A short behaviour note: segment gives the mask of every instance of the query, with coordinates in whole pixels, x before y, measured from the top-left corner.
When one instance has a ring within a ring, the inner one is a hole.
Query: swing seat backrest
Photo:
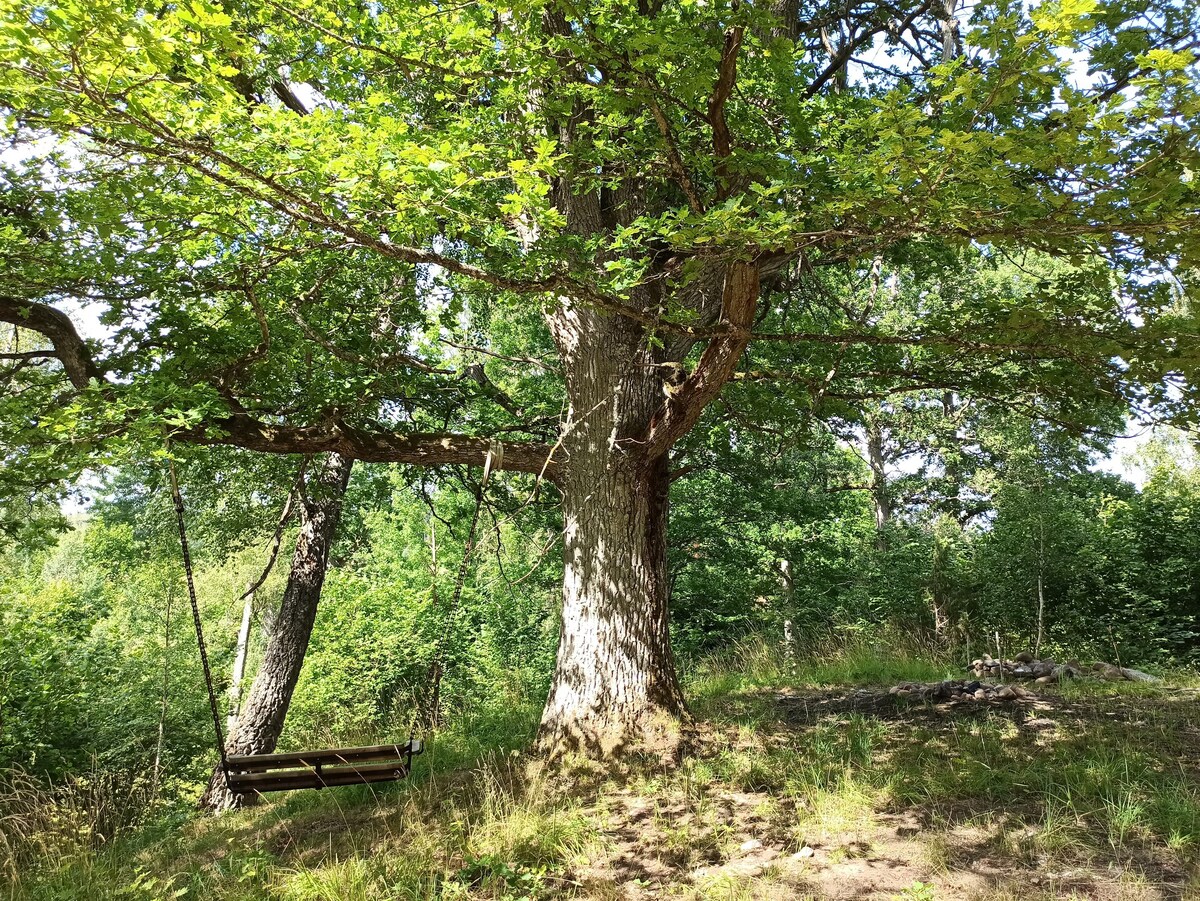
[[[342,785],[380,783],[406,778],[411,768],[411,758],[424,752],[423,742],[411,740],[401,744],[397,744],[256,755],[233,755],[228,757],[227,779],[230,790],[240,794],[314,788]]]

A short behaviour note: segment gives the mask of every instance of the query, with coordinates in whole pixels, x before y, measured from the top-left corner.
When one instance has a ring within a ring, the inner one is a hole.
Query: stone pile
[[[1034,694],[1019,685],[1003,685],[989,684],[976,680],[950,680],[932,683],[902,682],[889,689],[889,694],[899,697],[914,700],[933,702],[942,701],[987,701],[1016,702],[1034,698]]]
[[[1103,662],[1096,662],[1086,667],[1074,658],[1062,664],[1050,658],[1038,660],[1025,651],[1010,660],[997,660],[986,654],[972,662],[968,669],[974,676],[981,678],[994,678],[1018,681],[1030,681],[1041,684],[1057,683],[1067,679],[1088,676],[1114,681],[1158,681],[1155,677],[1140,671]]]

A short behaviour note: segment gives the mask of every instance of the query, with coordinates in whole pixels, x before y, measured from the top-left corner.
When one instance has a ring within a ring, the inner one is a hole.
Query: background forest
[[[1200,470],[1186,440],[1169,432],[1144,442],[1126,470],[1140,485],[1093,466],[1111,443],[1096,439],[1086,447],[1061,431],[1013,414],[979,409],[969,412],[978,439],[963,440],[951,459],[929,447],[920,402],[890,409],[883,443],[889,456],[886,483],[873,485],[865,440],[841,439],[817,425],[785,443],[750,430],[730,444],[728,419],[705,431],[711,464],[674,482],[670,569],[673,586],[673,641],[685,677],[750,638],[799,654],[832,633],[887,645],[887,634],[912,636],[934,657],[959,666],[993,647],[997,633],[1006,649],[1034,647],[1038,630],[1038,583],[1044,593],[1044,650],[1052,654],[1123,661],[1152,668],[1195,664],[1200,603]],[[468,732],[480,723],[517,719],[532,731],[553,663],[560,563],[552,498],[533,495],[518,477],[491,482],[459,606],[449,609],[474,499],[473,482],[452,472],[433,482],[404,467],[360,466],[352,479],[314,634],[281,745],[288,747],[350,743],[407,734],[440,640],[448,662],[442,698],[450,720]],[[51,781],[104,775],[128,790],[152,788],[165,803],[194,801],[212,765],[211,727],[183,584],[177,534],[161,469],[110,470],[89,489],[90,507],[72,515],[69,530],[36,543],[5,545],[0,572],[0,700],[4,714],[0,763]],[[229,455],[221,472],[206,472],[187,486],[199,588],[217,683],[228,688],[244,591],[262,572],[289,474]],[[249,672],[270,631],[287,566],[275,568],[255,596]],[[277,498],[260,489],[273,478],[282,488]],[[880,525],[879,497],[889,512]]]

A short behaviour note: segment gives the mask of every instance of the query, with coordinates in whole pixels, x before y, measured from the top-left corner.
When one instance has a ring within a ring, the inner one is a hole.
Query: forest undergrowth
[[[0,804],[0,860],[7,899],[271,899],[275,901],[351,901],[417,899],[670,898],[693,899],[846,898],[1200,898],[1200,713],[1195,702],[1200,680],[1181,671],[1151,685],[1083,681],[1041,689],[1032,705],[944,709],[924,704],[882,712],[821,713],[820,703],[857,687],[956,677],[961,664],[909,639],[861,637],[820,642],[795,657],[762,639],[693,667],[688,682],[698,729],[692,752],[678,767],[636,757],[604,769],[581,761],[549,775],[523,753],[537,724],[536,699],[503,715],[455,722],[436,736],[407,784],[288,794],[219,818],[201,817],[178,805],[157,809],[149,782],[81,779],[52,790],[10,774]]]

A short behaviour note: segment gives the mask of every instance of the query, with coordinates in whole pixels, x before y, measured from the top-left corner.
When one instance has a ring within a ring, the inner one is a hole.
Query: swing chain
[[[185,525],[183,500],[179,486],[173,459],[169,459],[169,470],[172,494],[181,546],[184,569],[197,640],[220,759],[221,770],[228,781],[229,767],[225,745],[225,737],[221,726],[217,700],[209,661],[209,657],[194,583],[193,568]]]

